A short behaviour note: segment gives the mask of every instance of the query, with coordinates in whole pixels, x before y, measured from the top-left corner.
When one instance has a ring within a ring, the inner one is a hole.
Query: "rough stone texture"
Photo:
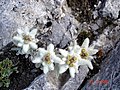
[[[116,18],[114,19],[118,18],[118,17],[120,10],[120,1],[118,0],[107,0],[105,3],[105,7],[103,9],[103,15],[106,15],[104,16],[109,15],[111,17]]]
[[[107,53],[113,49],[113,48],[120,39],[120,33],[119,29],[120,31],[119,21],[117,21],[113,22],[117,24],[116,26],[110,25],[112,26],[107,26],[102,32],[102,34],[98,33],[99,28],[98,30],[94,30],[93,28],[94,33],[96,34],[97,31],[97,38],[98,38],[95,42],[95,43],[99,48],[102,47],[104,51],[104,55],[105,59],[104,61],[108,60],[109,56]],[[75,78],[69,78],[68,74],[67,76],[65,77],[69,79],[65,80],[64,81],[64,76],[63,74],[63,78],[62,78],[65,83],[65,85],[62,81],[63,85],[61,85],[61,78],[60,80],[58,79],[53,78],[55,77],[51,77],[52,79],[50,80],[54,81],[53,80],[57,81],[57,84],[49,83],[49,84],[53,84],[51,85],[53,89],[53,86],[55,90],[77,90],[82,83],[85,77],[86,77],[89,70],[88,69],[86,66],[82,66],[84,67],[80,67],[79,72],[80,73],[76,74]],[[48,80],[47,82],[45,81],[42,82],[42,79],[40,78],[36,79],[32,82],[34,83],[30,85],[27,89],[28,90],[33,90],[35,89],[33,89],[31,88],[36,88],[36,90],[39,90],[46,89],[44,88],[41,89],[41,88],[41,84],[44,83],[44,85],[42,87],[46,87],[46,84],[48,84],[48,82],[51,82]],[[97,20],[95,24],[98,23],[98,25],[102,25],[101,21],[102,23],[102,21]],[[90,27],[90,25],[88,24],[84,24],[83,27],[84,25],[87,26],[83,28],[85,29],[86,27],[86,29]],[[36,87],[35,85],[40,86],[39,89],[37,86],[37,88]],[[53,76],[53,72],[52,74],[49,76]],[[50,87],[48,90],[52,90]],[[93,23],[92,25],[94,26]],[[112,55],[111,53],[110,55]],[[102,73],[101,75],[103,75]]]
[[[35,23],[36,19],[37,18],[42,17],[44,13],[42,6],[43,4],[40,2],[29,0],[0,0],[0,36],[1,34],[0,48],[4,46],[9,43],[12,39],[12,34],[13,36],[14,30],[15,32],[17,28],[19,28],[27,26],[30,28],[32,28]]]
[[[60,34],[57,41],[57,37],[55,40],[53,40],[54,43],[59,44],[62,36],[64,40],[65,39],[66,39],[63,35],[64,34],[68,35],[69,33],[70,32],[66,32],[66,30],[72,30],[71,34],[72,32],[73,34],[76,26],[72,24],[74,24],[74,19],[70,14],[66,14],[66,16],[62,19],[61,15],[64,13],[62,9],[62,4],[64,0],[61,1],[57,0],[54,1],[54,0],[34,0],[1,0],[0,3],[0,48],[4,46],[9,43],[12,39],[13,34],[16,30],[18,28],[22,28],[24,31],[24,27],[26,27],[26,26],[31,29],[32,28],[36,27],[37,28],[40,30],[41,34],[48,32],[49,31],[53,32],[52,35],[48,36],[48,38],[54,38],[56,34]],[[68,41],[64,41],[60,44],[66,43],[67,45]],[[50,25],[49,26],[49,21],[52,24]],[[69,40],[72,38],[70,37],[68,39]],[[67,13],[66,10],[65,13]],[[45,36],[46,38],[45,33],[44,35]],[[57,31],[60,30],[59,32]],[[57,25],[59,26],[56,26]],[[65,26],[62,26],[63,25]]]
[[[75,78],[70,78],[67,74],[67,72],[65,77],[64,78],[64,74],[62,77],[58,78],[57,79],[54,73],[55,72],[50,72],[46,75],[42,74],[44,75],[41,75],[34,80],[33,83],[27,88],[23,90],[76,90],[78,89],[80,85],[83,81],[87,74],[89,70],[88,70],[87,66],[81,66],[79,70],[79,72],[80,73],[76,74]],[[65,79],[66,76],[67,79]],[[64,83],[66,84],[63,84]]]
[[[119,74],[120,70],[120,42],[118,42],[113,49],[108,55],[102,63],[101,68],[98,74],[97,74],[92,78],[88,81],[88,83],[81,89],[84,90],[120,90],[120,72]]]
[[[5,16],[0,14],[0,48],[4,46],[10,42],[14,31],[16,27],[16,23],[14,21],[10,20],[11,19]]]
[[[65,0],[0,0],[0,48],[1,48],[7,44],[12,40],[12,37],[17,28],[23,28],[26,26],[29,28],[37,28],[39,31],[38,36],[37,36],[40,41],[41,42],[46,44],[46,45],[52,42],[56,47],[64,48],[70,42],[76,37],[75,35],[80,33],[76,33],[76,28],[79,32],[84,29],[92,32],[95,36],[93,40],[96,40],[96,44],[101,45],[98,47],[102,47],[105,52],[105,56],[108,52],[108,51],[112,50],[115,45],[115,43],[119,41],[120,37],[120,20],[117,20],[112,23],[114,24],[111,25],[103,23],[106,21],[99,19],[98,18],[95,22],[87,23],[86,23],[85,27],[86,28],[82,27],[84,23],[78,23],[77,21],[71,13],[71,11],[67,6]],[[32,82],[30,86],[25,89],[26,90],[56,90],[60,89],[65,90],[77,90],[79,86],[80,86],[84,79],[87,75],[89,69],[85,66],[81,66],[78,73],[75,78],[70,78],[67,72],[66,74],[60,76],[61,79],[56,78],[53,72],[50,72],[46,75],[43,74],[38,77]],[[104,8],[103,7],[103,11],[107,12],[107,14],[112,13],[113,17],[116,18],[118,17],[119,7],[119,0],[107,0],[107,1]],[[101,73],[103,72],[105,73],[103,69],[109,70],[110,69],[105,67],[107,66],[103,64],[102,66],[105,66],[100,72],[102,72],[99,74],[100,79],[106,79],[107,73],[103,78],[102,78]],[[109,68],[116,70],[115,68],[111,68],[115,66],[113,66],[108,65]],[[89,16],[87,12],[90,10],[86,10],[85,13]],[[112,80],[110,86],[114,87],[114,83],[112,86]],[[117,62],[118,66],[117,60],[113,63],[116,65]],[[108,63],[111,64],[113,59]],[[114,80],[116,79],[120,76],[115,77],[117,78],[113,79]],[[85,7],[81,10],[84,11]],[[87,16],[83,16],[83,17],[88,18]],[[106,62],[107,58],[103,61]],[[86,0],[88,6],[88,0]],[[110,59],[113,57],[107,57]],[[110,72],[107,74],[111,75],[113,74],[110,74]],[[112,54],[109,55],[114,57]],[[102,13],[105,15],[107,15],[106,14]],[[64,75],[66,78],[65,80]]]
[[[38,28],[39,32],[37,37],[39,38],[40,42],[47,44],[48,44],[52,42],[55,46],[63,48],[74,38],[74,34],[76,33],[76,29],[79,24],[78,23],[74,18],[65,4],[63,8],[63,4],[64,0],[61,1],[57,0],[40,0],[36,1],[32,0],[11,0],[5,1],[5,0],[0,2],[0,6],[1,10],[0,15],[0,28],[1,26],[0,33],[1,36],[0,41],[0,48],[1,48],[9,43],[12,39],[13,34],[15,33],[17,28],[21,28],[24,29],[24,27],[33,28]],[[42,89],[47,90],[51,90],[60,88],[62,87],[58,86],[60,82],[60,80],[56,79],[57,80],[56,82],[57,84],[58,85],[54,84],[55,79],[53,75],[55,73],[51,74],[51,71],[49,75],[41,75],[36,79],[35,80],[28,89],[29,90],[35,88],[35,90],[40,90]],[[75,85],[78,87],[85,77],[88,71],[88,68],[86,67],[81,67],[82,71],[84,68],[84,73],[83,71],[80,75],[83,75],[82,79],[80,76],[79,76],[75,79],[71,79],[71,77],[69,82],[73,80],[74,85]],[[77,81],[78,84],[76,84],[76,82],[77,78],[82,81]],[[68,88],[68,84],[65,84],[65,88],[67,86]],[[69,77],[68,74],[67,77]],[[64,82],[66,82],[65,80]],[[83,73],[85,74],[82,74]],[[51,82],[52,81],[54,82]]]
[[[45,74],[43,74],[41,75],[35,79],[35,80],[29,88],[23,89],[26,90],[57,90],[57,87],[51,83],[50,84],[48,80],[47,79],[47,78]]]
[[[84,90],[119,90],[120,88],[120,81],[119,83],[120,76],[119,71],[120,73],[120,36],[119,38],[120,34],[120,21],[118,20],[112,23],[116,24],[117,21],[117,25],[115,26],[109,25],[111,26],[106,27],[103,31],[102,34],[99,35],[99,39],[97,40],[97,44],[101,44],[104,51],[104,59],[101,61],[103,61],[101,65],[101,67],[98,73],[89,80],[87,82],[83,88],[81,89]]]
[[[47,44],[51,43],[52,42],[55,46],[60,45],[58,46],[62,48],[66,46],[66,44],[72,40],[74,36],[73,35],[75,34],[75,30],[78,24],[76,22],[76,24],[72,21],[76,20],[72,17],[68,15],[64,17],[60,20],[59,21],[61,22],[53,21],[52,22],[52,26],[49,28],[48,29],[43,35],[41,35],[38,37],[41,41],[46,42],[47,42]]]
[[[70,78],[60,90],[77,90],[82,83],[85,78],[86,77],[89,70],[88,70],[87,66],[81,66],[81,68],[79,68],[79,72],[80,73],[76,74],[75,78]]]

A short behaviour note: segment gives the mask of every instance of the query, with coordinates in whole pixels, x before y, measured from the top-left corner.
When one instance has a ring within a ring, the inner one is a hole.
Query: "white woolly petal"
[[[77,44],[74,48],[74,52],[76,53],[80,53],[80,46],[78,45]]]
[[[59,74],[61,74],[65,72],[69,67],[68,65],[64,64],[65,65],[60,65],[59,70]]]
[[[76,72],[74,67],[71,67],[69,68],[70,76],[74,78],[75,74],[75,72]]]
[[[46,66],[48,65],[44,62],[42,62],[43,67],[44,66]]]
[[[69,51],[73,50],[73,48],[74,47],[70,46],[68,47]]]
[[[77,44],[77,40],[74,40],[74,46],[78,45]]]
[[[51,58],[53,59],[55,63],[61,64],[65,64],[66,63],[59,58],[60,57],[54,56]]]
[[[25,27],[24,33],[25,35],[29,35],[29,28],[27,27]]]
[[[37,29],[33,29],[32,31],[31,29],[30,36],[33,36],[31,37],[35,38],[35,36],[37,33]]]
[[[37,43],[38,41],[38,39],[33,38],[31,42]]]
[[[46,64],[44,67],[43,65],[43,70],[44,74],[47,74],[49,70],[49,68]]]
[[[96,44],[96,42],[92,42],[94,43],[90,45],[89,48],[94,49],[94,48]]]
[[[66,58],[62,58],[62,62],[63,60],[64,62],[68,60]]]
[[[42,61],[40,57],[36,57],[31,61],[34,63],[41,63]]]
[[[75,53],[73,50],[69,52],[69,53],[72,57]]]
[[[90,49],[89,47],[88,51],[89,55],[93,55],[97,53],[99,51],[96,49]]]
[[[54,70],[54,64],[52,62],[50,65],[49,63],[49,68],[50,70]]]
[[[68,55],[68,51],[61,49],[59,49],[59,52],[65,57],[69,56]]]
[[[74,67],[76,73],[80,72],[78,70],[78,63],[76,63]]]
[[[47,50],[51,52],[54,52],[54,45],[53,44],[49,44],[47,47]]]
[[[93,68],[91,61],[83,59],[81,59],[78,63],[78,65],[87,65],[90,69],[94,69]]]
[[[89,38],[86,38],[83,43],[81,47],[84,48],[88,48],[89,44]]]
[[[22,47],[23,45],[23,43],[18,43],[17,45],[18,47]]]
[[[72,50],[76,50],[79,45],[77,45],[77,41],[75,39],[74,42],[70,44],[71,45],[67,48],[71,51]]]
[[[24,44],[23,47],[22,51],[25,53],[27,53],[29,49],[29,44]]]
[[[32,42],[30,42],[30,47],[33,49],[37,49],[38,47],[36,43]]]
[[[88,58],[87,59],[91,61],[93,58],[93,56],[88,56]]]
[[[20,35],[24,32],[20,29],[17,29],[17,33]]]
[[[15,36],[14,35],[13,40],[20,42],[21,42],[25,41],[22,39],[23,38],[19,36]]]
[[[49,60],[53,63],[54,62],[53,59]],[[50,56],[50,58],[51,58],[51,57]]]
[[[43,48],[39,48],[38,51],[39,51],[39,55],[42,56],[43,56],[49,52],[47,51]]]

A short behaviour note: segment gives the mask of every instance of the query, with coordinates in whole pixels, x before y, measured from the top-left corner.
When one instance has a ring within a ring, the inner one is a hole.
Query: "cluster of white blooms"
[[[18,55],[19,54],[29,54],[32,50],[36,50],[38,47],[36,43],[38,42],[38,39],[35,38],[35,36],[37,33],[37,29],[29,30],[26,26],[25,30],[18,29],[17,31],[17,35],[14,36],[13,39],[14,44],[19,47]]]
[[[94,69],[93,68],[91,61],[93,58],[92,54],[93,55],[95,54],[99,51],[96,49],[94,49],[94,46],[90,46],[89,48],[89,40],[90,39],[86,38],[83,43],[81,47],[78,45],[77,46],[76,40],[74,44],[75,45],[72,45],[68,47],[69,49],[68,51],[61,49],[59,49],[60,52],[63,56],[62,60],[65,61],[65,64],[59,66],[60,70],[59,68],[59,73],[64,73],[69,67],[69,70],[71,77],[74,77],[76,72],[77,74],[78,72],[78,67],[81,65],[87,65],[90,69]]]
[[[95,54],[99,51],[96,49],[94,49],[94,45],[89,47],[89,40],[90,39],[86,38],[81,46],[78,45],[76,41],[74,41],[74,44],[69,46],[68,49],[69,50],[59,49],[59,53],[56,54],[55,49],[53,44],[49,44],[47,47],[47,49],[38,47],[38,45],[36,44],[38,41],[35,36],[37,33],[37,29],[34,29],[30,31],[29,29],[26,29],[23,31],[19,29],[18,30],[18,34],[12,38],[15,44],[16,45],[20,48],[22,48],[18,51],[23,54],[30,54],[30,51],[35,49],[36,55],[32,56],[31,54],[31,61],[36,64],[35,65],[38,69],[38,67],[42,67],[41,68],[45,74],[49,71],[56,69],[54,67],[56,63],[59,68],[59,74],[60,74],[64,73],[68,68],[69,70],[71,78],[75,76],[75,73],[78,73],[78,70],[79,66],[83,65],[87,65],[90,69],[94,69],[93,68],[91,61],[93,58],[92,54],[93,55]]]

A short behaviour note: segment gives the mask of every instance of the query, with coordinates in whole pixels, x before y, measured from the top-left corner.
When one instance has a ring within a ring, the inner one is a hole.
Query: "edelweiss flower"
[[[53,63],[63,64],[64,63],[60,58],[55,55],[54,49],[54,45],[52,44],[50,44],[47,48],[47,50],[43,49],[45,48],[40,48],[38,49],[38,53],[32,61],[34,63],[38,64],[42,64],[43,68],[42,68],[44,73],[46,74],[48,71],[53,70],[54,70],[54,64]]]
[[[91,56],[95,54],[99,51],[96,49],[94,49],[94,46],[90,46],[89,48],[89,40],[90,39],[86,38],[83,43],[81,47],[78,46],[76,42],[73,48],[74,53],[78,54],[79,56],[80,54],[80,58],[78,63],[80,64],[78,65],[86,65],[91,69],[93,69],[92,62],[91,64],[91,59],[93,59],[93,56]]]
[[[81,47],[81,48],[80,52],[81,50],[80,55],[82,59],[90,60],[93,59],[93,56],[91,56],[95,54],[99,51],[96,49],[94,49],[94,46],[90,46],[89,48],[89,40],[90,39],[86,38],[83,43]]]
[[[62,49],[59,49],[59,50],[63,57],[62,60],[66,63],[59,66],[59,72],[60,74],[64,73],[68,68],[69,70],[71,78],[72,77],[74,77],[76,72],[77,74],[78,72],[78,63],[79,55],[77,56],[78,55],[71,51],[72,52],[69,52],[67,51]]]
[[[34,49],[32,50],[37,49],[37,47],[38,47],[36,43],[39,41],[35,38],[36,32],[37,34],[37,29],[34,29],[30,31],[27,27],[26,27],[24,31],[23,31],[20,29],[17,30],[17,35],[13,37],[14,42],[18,47],[22,48],[22,52],[23,54],[27,54],[30,49]]]

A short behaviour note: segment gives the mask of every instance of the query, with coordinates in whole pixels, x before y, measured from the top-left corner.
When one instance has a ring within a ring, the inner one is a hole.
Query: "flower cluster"
[[[94,49],[94,44],[93,46],[89,46],[89,40],[90,39],[86,38],[81,46],[78,45],[76,41],[68,47],[68,50],[62,49],[58,49],[59,51],[59,53],[57,53],[56,54],[55,49],[53,44],[49,44],[46,49],[44,48],[38,48],[37,44],[35,44],[39,41],[35,38],[35,36],[37,33],[37,29],[30,30],[26,29],[23,31],[19,29],[18,28],[18,33],[17,35],[13,37],[14,42],[17,46],[21,48],[19,52],[23,53],[21,54],[30,54],[31,49],[32,50],[36,50],[36,55],[32,56],[31,54],[31,61],[34,63],[37,68],[40,67],[42,67],[41,68],[45,74],[50,71],[55,69],[54,67],[56,63],[59,68],[59,74],[60,74],[64,73],[68,68],[69,70],[71,78],[75,76],[75,73],[78,73],[78,70],[79,66],[83,65],[87,65],[90,69],[94,69],[93,68],[91,61],[93,58],[92,54],[93,55],[95,54],[99,51],[96,49]]]
[[[93,68],[91,61],[93,58],[92,54],[93,55],[95,54],[99,51],[96,49],[94,49],[94,46],[90,46],[89,48],[89,40],[90,39],[86,38],[83,43],[82,46],[79,46],[75,40],[74,45],[72,45],[68,47],[69,49],[68,51],[61,49],[59,49],[60,52],[63,56],[62,60],[66,62],[64,63],[66,64],[60,65],[59,69],[60,67],[59,72],[60,74],[63,73],[69,68],[69,70],[71,77],[74,77],[76,72],[77,74],[78,72],[78,67],[81,65],[87,65],[90,69],[94,69]]]
[[[36,44],[38,41],[39,40],[35,38],[35,36],[37,33],[37,29],[34,29],[30,31],[26,26],[25,30],[18,29],[17,31],[17,35],[13,37],[13,41],[15,45],[19,47],[19,49],[18,53],[21,54],[27,54],[31,52],[31,50],[34,50],[38,48],[37,44]]]

